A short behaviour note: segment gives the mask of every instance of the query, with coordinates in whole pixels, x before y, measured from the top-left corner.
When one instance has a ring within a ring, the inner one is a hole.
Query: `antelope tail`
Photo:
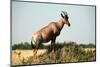
[[[34,45],[31,40],[31,45],[34,50],[35,47]]]

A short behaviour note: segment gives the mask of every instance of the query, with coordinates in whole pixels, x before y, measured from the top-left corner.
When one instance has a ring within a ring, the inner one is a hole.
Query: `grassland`
[[[82,44],[80,45],[74,42],[69,42],[71,43],[64,43],[62,44],[58,43],[54,46],[56,46],[56,48],[55,52],[51,51],[53,52],[48,52],[48,46],[47,49],[44,45],[44,48],[40,48],[37,53],[37,58],[34,58],[33,55],[33,51],[30,47],[30,49],[15,49],[15,47],[13,51],[12,49],[12,65],[24,65],[39,64],[43,64],[58,63],[62,63],[77,62],[91,61],[95,61],[96,59],[96,52],[95,45],[92,45],[92,48],[90,44],[88,45],[84,45]]]

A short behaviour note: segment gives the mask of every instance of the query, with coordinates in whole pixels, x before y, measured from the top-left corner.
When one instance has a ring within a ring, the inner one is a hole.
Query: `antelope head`
[[[69,27],[70,25],[68,18],[69,18],[67,12],[63,11],[62,10],[61,17],[63,18],[65,25],[66,23]]]

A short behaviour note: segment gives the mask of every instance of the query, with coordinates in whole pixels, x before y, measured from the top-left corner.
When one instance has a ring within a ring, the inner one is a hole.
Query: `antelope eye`
[[[66,20],[67,19],[70,17],[66,16]]]
[[[68,16],[67,19],[69,18]]]

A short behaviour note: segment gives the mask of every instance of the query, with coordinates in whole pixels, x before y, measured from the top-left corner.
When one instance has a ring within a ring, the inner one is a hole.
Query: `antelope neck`
[[[60,30],[63,28],[64,24],[65,24],[63,19],[60,19],[57,23],[58,26]]]

